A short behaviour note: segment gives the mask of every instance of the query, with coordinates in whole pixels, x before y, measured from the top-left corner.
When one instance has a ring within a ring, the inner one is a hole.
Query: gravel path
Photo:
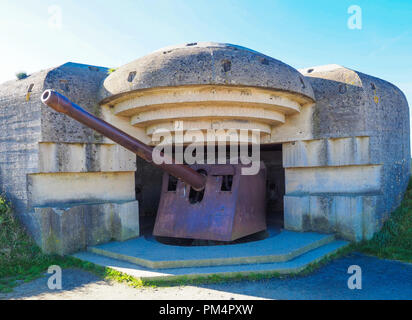
[[[133,288],[121,283],[103,281],[94,275],[84,271],[72,269],[63,269],[63,290],[52,291],[47,288],[47,277],[40,278],[32,282],[20,285],[12,293],[0,294],[0,299],[111,299],[145,299],[149,300],[178,299],[193,299],[200,300],[215,299],[219,300],[242,299],[412,299],[412,264],[383,260],[358,254],[352,255],[336,260],[310,275],[304,277],[255,281],[228,282],[228,283],[191,286],[161,287],[157,288]],[[346,284],[350,275],[347,272],[349,265],[359,265],[362,269],[362,290],[350,290]]]

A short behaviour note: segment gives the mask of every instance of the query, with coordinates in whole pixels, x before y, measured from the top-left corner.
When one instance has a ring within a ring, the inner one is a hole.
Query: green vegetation
[[[12,213],[11,205],[6,201],[4,197],[0,197],[0,292],[6,292],[11,291],[13,287],[22,282],[27,282],[39,277],[46,272],[49,266],[54,265],[58,265],[63,268],[79,268],[93,273],[104,278],[131,283],[136,286],[140,284],[139,281],[130,279],[126,276],[118,272],[70,257],[63,257],[56,255],[51,255],[43,254],[40,249],[28,235],[17,220]]]
[[[118,69],[116,68],[110,68],[109,70],[108,68],[107,74],[110,74],[116,71]]]
[[[24,79],[28,77],[27,73],[23,72],[18,72],[20,73],[16,73],[16,76],[18,80],[20,80]]]
[[[381,258],[404,261],[407,262],[412,262],[412,179],[411,179],[401,205],[393,212],[388,220],[384,224],[380,232],[376,233],[371,240],[361,243],[354,248],[366,254],[374,255]]]
[[[18,280],[28,281],[36,277],[57,261],[55,257],[43,255],[40,250],[26,233],[14,216],[10,205],[3,197],[0,197],[0,283],[0,291],[4,291],[14,286]]]

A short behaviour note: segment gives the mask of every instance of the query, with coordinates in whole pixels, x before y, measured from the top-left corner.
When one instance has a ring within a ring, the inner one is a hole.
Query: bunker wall
[[[399,205],[409,180],[410,156],[409,125],[409,110],[405,97],[399,89],[385,81],[340,67],[330,68],[321,67],[321,72],[311,71],[308,77],[315,92],[316,100],[312,115],[312,139],[284,144],[284,165],[286,170],[285,223],[287,229],[303,231],[335,232],[343,238],[355,241],[371,238],[374,233],[378,231],[391,212]]]
[[[107,75],[107,68],[68,63],[59,67],[32,75],[24,80],[8,82],[0,86],[0,120],[2,128],[0,146],[0,186],[5,191],[6,197],[12,201],[16,213],[32,236],[45,252],[64,254],[86,249],[86,246],[108,241],[112,239],[125,240],[139,235],[139,210],[135,195],[135,182],[136,160],[135,155],[82,125],[42,105],[40,97],[45,88],[57,90],[95,115],[102,116],[97,96],[99,84]]]

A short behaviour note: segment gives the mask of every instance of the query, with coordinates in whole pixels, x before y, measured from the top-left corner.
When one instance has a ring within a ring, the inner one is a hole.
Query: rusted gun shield
[[[234,165],[229,164],[221,165],[194,165],[190,167],[203,174],[207,177],[205,189],[198,193],[179,179],[175,184],[169,174],[165,173],[163,177],[162,191],[153,234],[157,236],[222,241],[232,241],[266,229],[265,203],[266,177],[266,169],[262,161],[257,175],[241,175],[241,168],[245,166],[240,164]]]

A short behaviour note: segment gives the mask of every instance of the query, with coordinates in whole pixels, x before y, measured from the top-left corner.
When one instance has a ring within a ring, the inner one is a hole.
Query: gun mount
[[[189,165],[175,163],[174,158],[161,164],[154,164],[152,156],[153,148],[147,145],[103,120],[91,114],[72,102],[68,98],[53,90],[45,90],[41,98],[43,103],[58,112],[63,113],[98,132],[166,172],[163,177],[162,191],[153,234],[157,236],[222,241],[232,241],[266,229],[265,206],[266,169],[262,161],[258,175],[242,175],[241,170],[244,165],[240,164]]]

